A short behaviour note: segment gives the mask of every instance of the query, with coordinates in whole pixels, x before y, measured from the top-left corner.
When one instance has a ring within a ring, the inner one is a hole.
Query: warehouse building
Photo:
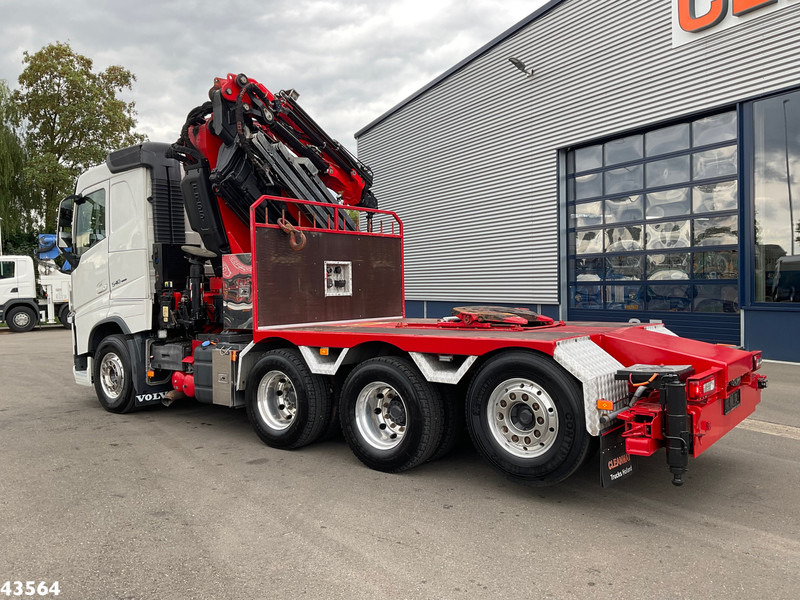
[[[406,306],[408,316],[442,317],[458,304],[500,304],[531,307],[557,319],[599,321],[660,320],[678,334],[703,340],[763,349],[765,357],[800,362],[800,77],[800,0],[650,0],[638,3],[609,0],[553,0],[356,133],[359,157],[375,171],[375,191],[383,206],[399,213],[406,227]]]

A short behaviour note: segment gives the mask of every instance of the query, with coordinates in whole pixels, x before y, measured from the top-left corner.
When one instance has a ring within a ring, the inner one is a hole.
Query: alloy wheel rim
[[[378,381],[369,384],[362,389],[357,398],[355,407],[356,421],[356,426],[363,439],[373,448],[379,450],[390,450],[398,446],[403,440],[407,432],[408,411],[405,402],[402,397],[394,387],[384,382]]]
[[[493,390],[486,407],[486,416],[490,432],[495,442],[508,452],[519,458],[535,458],[544,454],[553,447],[559,432],[559,420],[555,402],[544,388],[531,380],[523,378],[515,378],[504,381]]]
[[[113,400],[119,399],[125,383],[125,377],[124,368],[120,357],[116,353],[110,352],[102,358],[100,369],[100,377],[102,389],[106,396]]]
[[[276,369],[265,374],[260,381],[257,393],[257,405],[260,416],[269,427],[279,431],[287,429],[295,420],[297,412],[297,394],[294,384],[286,374]]]

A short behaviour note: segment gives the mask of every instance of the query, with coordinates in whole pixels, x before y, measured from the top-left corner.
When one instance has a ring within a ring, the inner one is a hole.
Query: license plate
[[[741,397],[740,390],[736,390],[723,400],[723,414],[727,415],[741,404]]]
[[[625,441],[622,435],[622,427],[605,435],[601,436],[601,478],[603,487],[608,487],[613,484],[632,475],[634,471],[634,466],[633,457],[626,452]]]

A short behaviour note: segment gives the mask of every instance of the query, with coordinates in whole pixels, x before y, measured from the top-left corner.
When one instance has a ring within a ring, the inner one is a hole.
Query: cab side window
[[[99,189],[85,196],[76,204],[75,209],[77,216],[75,220],[76,224],[74,235],[75,253],[79,256],[83,255],[87,250],[106,238],[106,196],[105,189]]]
[[[12,261],[0,261],[0,279],[8,279],[14,277],[15,269],[15,263]]]

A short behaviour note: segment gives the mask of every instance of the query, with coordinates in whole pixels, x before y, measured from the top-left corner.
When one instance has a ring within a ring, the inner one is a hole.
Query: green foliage
[[[26,130],[25,145],[28,157],[24,170],[25,180],[37,194],[34,204],[43,231],[54,231],[58,204],[61,198],[73,192],[75,180],[82,171],[103,161],[108,151],[144,141],[145,137],[134,132],[136,124],[134,102],[126,102],[117,95],[130,88],[135,80],[133,73],[120,66],[112,66],[99,73],[92,72],[93,60],[73,51],[69,44],[56,42],[32,54],[25,52],[23,62],[26,66],[19,78],[20,89],[13,93],[21,121]]]
[[[38,242],[37,235],[31,232],[19,231],[12,232],[7,236],[4,228],[3,233],[3,254],[10,255],[28,255],[35,259],[35,252],[38,248]]]
[[[32,221],[30,210],[31,195],[25,183],[23,173],[25,162],[25,154],[22,143],[17,132],[16,110],[6,81],[0,79],[0,213],[3,243],[5,248],[7,237],[15,232],[29,229]]]

